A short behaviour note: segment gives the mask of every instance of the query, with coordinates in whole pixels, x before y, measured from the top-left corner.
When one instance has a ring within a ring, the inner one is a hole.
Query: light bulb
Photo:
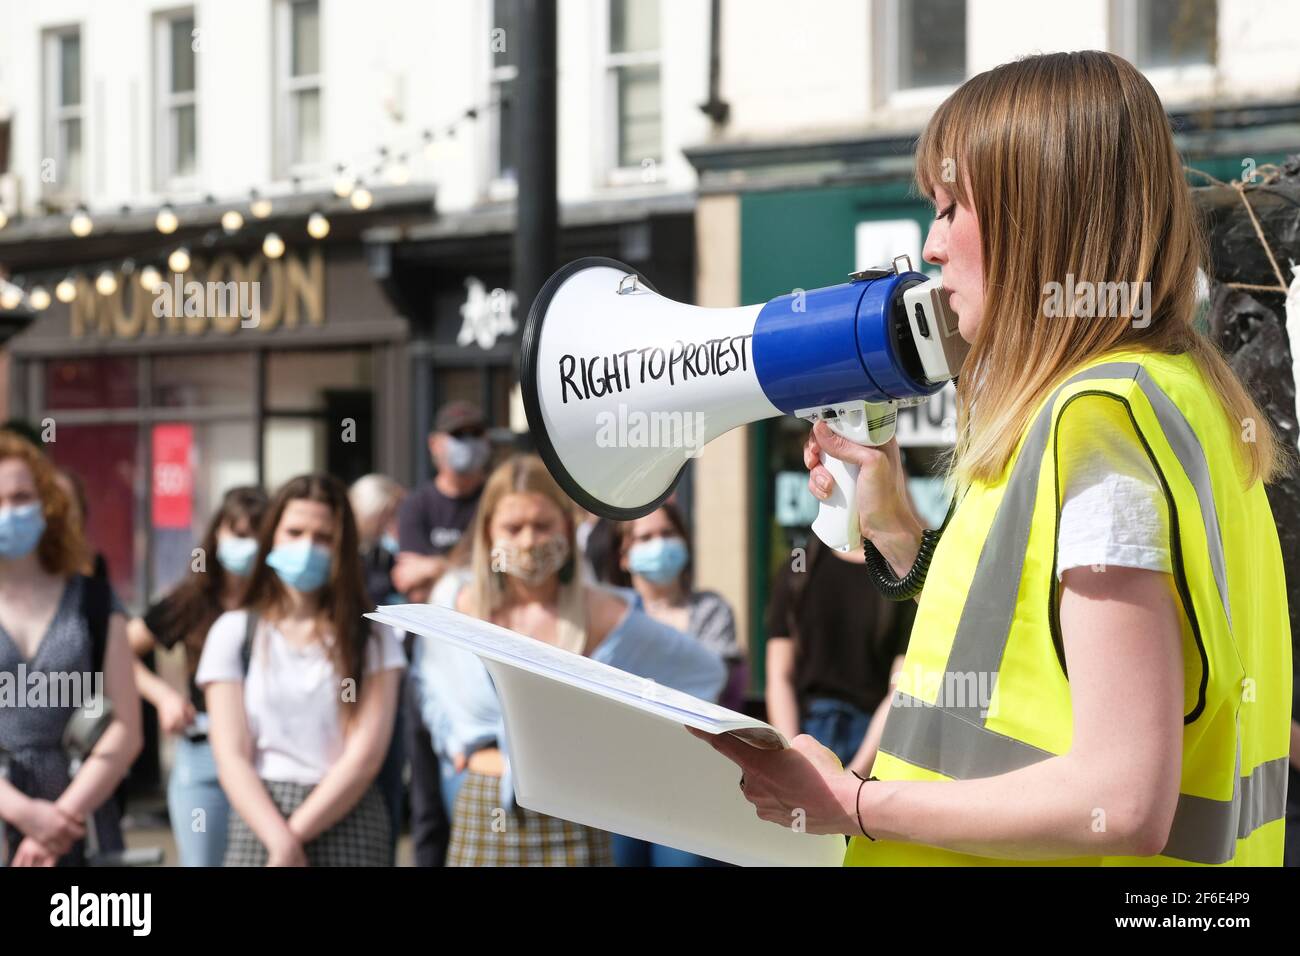
[[[182,274],[188,271],[191,265],[191,259],[187,249],[184,247],[179,247],[170,254],[167,261],[169,269],[174,273]]]
[[[109,270],[105,269],[99,275],[96,279],[95,284],[96,289],[101,295],[108,296],[113,294],[116,290],[118,285],[116,276]]]
[[[336,196],[340,198],[345,198],[349,196],[355,185],[355,180],[353,176],[347,173],[344,169],[340,168],[339,172],[334,181],[333,187],[333,191]]]
[[[270,259],[277,259],[281,257],[285,250],[285,245],[283,240],[276,233],[272,232],[267,234],[262,243],[262,250],[265,256]]]
[[[312,213],[309,217],[306,228],[310,236],[318,240],[326,237],[330,230],[330,224],[327,218],[318,211]]]
[[[8,216],[6,212],[2,209],[0,209],[0,229],[4,229],[8,222]]]
[[[349,198],[350,203],[353,208],[360,211],[368,209],[371,205],[373,201],[373,197],[370,191],[364,186],[359,185],[353,191]]]
[[[70,303],[75,300],[77,293],[77,289],[75,281],[69,276],[61,280],[56,286],[55,295],[58,300],[63,303]]]
[[[51,297],[49,291],[42,286],[35,286],[29,294],[29,301],[33,308],[38,311],[42,311],[48,308],[51,303]]]
[[[142,287],[151,293],[155,293],[157,289],[162,283],[162,277],[158,270],[152,265],[148,265],[141,271],[139,280]]]
[[[263,219],[269,217],[273,209],[273,204],[269,198],[259,196],[254,194],[250,202],[250,211],[255,218]]]
[[[242,228],[244,221],[242,214],[236,210],[232,209],[225,212],[221,219],[221,224],[223,228],[229,235],[237,232]]]
[[[173,233],[178,227],[179,223],[178,218],[175,213],[170,204],[164,204],[159,210],[155,219],[155,226],[160,233],[167,234]]]
[[[89,235],[93,230],[93,221],[88,212],[84,207],[79,207],[73,215],[70,221],[70,229],[73,234],[79,238],[83,238]]]
[[[6,310],[13,310],[18,308],[22,301],[23,295],[21,289],[13,284],[5,283],[2,291],[0,291],[0,307]]]

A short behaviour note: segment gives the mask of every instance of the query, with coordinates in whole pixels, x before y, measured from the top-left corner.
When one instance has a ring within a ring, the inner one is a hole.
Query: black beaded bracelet
[[[879,550],[867,538],[863,539],[866,566],[874,584],[883,596],[890,600],[901,601],[910,599],[922,590],[933,553],[941,536],[942,529],[928,529],[923,531],[920,545],[916,559],[907,574],[901,578],[897,577]]]

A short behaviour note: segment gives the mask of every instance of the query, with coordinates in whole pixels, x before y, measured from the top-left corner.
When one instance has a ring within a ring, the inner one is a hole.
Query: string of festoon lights
[[[141,286],[152,293],[165,281],[157,263],[164,263],[169,272],[183,274],[192,267],[191,247],[161,239],[155,246],[137,250],[133,258],[83,262],[71,271],[35,271],[0,280],[0,309],[11,312],[25,305],[37,313],[49,307],[53,299],[70,304],[78,295],[78,279],[94,275],[94,289],[104,297],[117,292],[119,274],[125,279],[137,274]],[[372,188],[383,182],[396,188],[410,183],[412,176],[411,160],[417,154],[435,165],[463,125],[482,119],[502,104],[496,96],[485,104],[468,108],[446,125],[425,128],[397,149],[386,145],[356,156],[351,162],[332,163],[332,193],[356,212],[368,211],[374,202]],[[197,245],[207,249],[240,235],[250,224],[271,219],[275,212],[276,198],[251,187],[246,198],[220,203],[212,194],[205,197],[202,206],[207,219],[213,206],[224,205],[219,228],[210,229],[198,238]],[[154,211],[154,226],[160,237],[168,237],[187,224],[182,214],[165,198]],[[95,218],[84,202],[75,206],[67,225],[73,236],[82,240],[95,234]],[[318,205],[307,214],[303,227],[308,237],[318,241],[329,236],[331,225],[325,210]],[[268,259],[279,259],[287,249],[284,239],[277,231],[265,231],[260,248]],[[124,205],[119,210],[121,215],[144,212],[143,208]],[[0,231],[10,223],[8,213],[0,206]],[[294,176],[290,196],[299,192],[301,180]]]

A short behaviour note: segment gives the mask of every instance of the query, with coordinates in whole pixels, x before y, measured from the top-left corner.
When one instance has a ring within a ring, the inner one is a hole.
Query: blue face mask
[[[332,566],[332,554],[330,550],[304,540],[298,542],[273,548],[267,557],[266,563],[273,568],[284,584],[301,592],[312,592],[322,587],[328,580]]]
[[[681,573],[687,562],[689,554],[685,541],[679,537],[661,537],[633,545],[628,554],[628,564],[631,572],[655,583],[665,583],[675,578]]]
[[[38,501],[22,506],[0,510],[0,558],[13,559],[25,557],[37,547],[44,533],[46,526],[41,505]]]
[[[219,539],[217,554],[219,562],[226,571],[234,575],[242,577],[246,576],[251,572],[258,549],[258,543],[255,538],[230,536]]]
[[[461,475],[479,470],[486,466],[491,456],[491,446],[487,437],[459,438],[448,435],[446,439],[446,461],[451,470]]]
[[[390,533],[386,532],[382,534],[379,542],[382,549],[390,554],[395,555],[399,553],[400,549],[398,539]]]

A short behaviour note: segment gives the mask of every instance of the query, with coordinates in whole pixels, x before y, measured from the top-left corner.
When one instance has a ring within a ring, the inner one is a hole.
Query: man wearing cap
[[[437,474],[404,500],[398,516],[400,552],[392,575],[395,586],[413,602],[427,602],[433,586],[447,568],[446,556],[457,543],[472,520],[484,484],[491,451],[481,411],[469,401],[457,400],[446,404],[438,412],[428,445]]]
[[[445,404],[438,412],[427,444],[436,469],[436,475],[403,499],[398,515],[399,553],[392,572],[393,585],[412,602],[426,603],[436,582],[448,568],[447,556],[471,523],[484,485],[491,452],[482,412],[471,402],[456,400]],[[430,735],[419,712],[417,688],[408,687],[405,695],[407,746],[411,766],[410,818],[415,864],[419,866],[441,866],[444,862],[451,828],[443,801],[439,766]]]

